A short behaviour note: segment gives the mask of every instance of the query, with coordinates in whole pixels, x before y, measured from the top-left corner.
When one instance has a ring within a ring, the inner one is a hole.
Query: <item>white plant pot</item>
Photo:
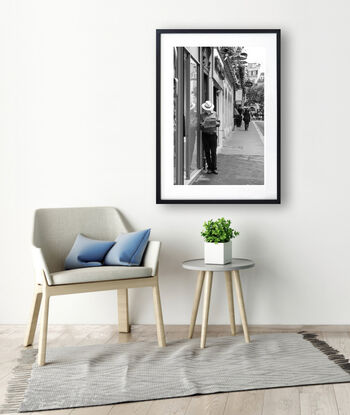
[[[204,262],[208,264],[226,264],[231,262],[232,258],[232,241],[224,243],[210,243],[204,242]]]

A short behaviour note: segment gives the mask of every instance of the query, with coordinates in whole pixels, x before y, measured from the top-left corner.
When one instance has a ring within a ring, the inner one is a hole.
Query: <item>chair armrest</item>
[[[152,269],[152,276],[156,276],[158,271],[158,267],[160,250],[161,245],[160,241],[149,241],[145,251],[142,263],[142,266],[147,267],[151,267]]]
[[[50,274],[43,254],[42,249],[34,246],[32,246],[32,255],[35,274],[36,278],[36,282],[39,284],[43,284],[52,285],[52,282]],[[44,279],[45,277],[46,281]]]

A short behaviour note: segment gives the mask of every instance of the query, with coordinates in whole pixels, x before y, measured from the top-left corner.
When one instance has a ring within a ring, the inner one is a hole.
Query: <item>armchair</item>
[[[158,281],[158,266],[160,247],[160,241],[149,241],[143,257],[143,262],[139,267],[107,266],[64,270],[64,261],[78,233],[94,239],[109,240],[114,240],[120,232],[128,232],[117,209],[110,207],[91,207],[87,208],[74,208],[40,209],[35,212],[32,251],[36,281],[34,289],[34,296],[29,323],[24,342],[24,346],[32,345],[37,324],[40,308],[42,306],[41,324],[38,351],[38,365],[45,365],[48,320],[50,296],[109,290],[117,290],[118,304],[118,332],[130,332],[128,308],[128,288],[152,287],[157,329],[158,345],[162,347],[166,346]]]

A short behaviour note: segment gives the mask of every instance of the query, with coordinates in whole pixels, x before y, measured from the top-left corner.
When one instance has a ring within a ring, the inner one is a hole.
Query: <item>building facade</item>
[[[174,184],[179,185],[192,183],[205,165],[200,127],[201,104],[207,100],[211,101],[221,123],[218,129],[218,152],[223,145],[225,139],[234,128],[235,85],[230,69],[223,59],[219,48],[213,47],[174,47]]]
[[[247,68],[247,76],[250,81],[254,83],[252,84],[256,84],[260,78],[261,73],[261,64],[259,63],[248,63]]]

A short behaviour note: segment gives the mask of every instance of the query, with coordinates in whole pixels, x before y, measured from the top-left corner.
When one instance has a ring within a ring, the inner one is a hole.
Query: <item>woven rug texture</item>
[[[261,334],[251,336],[251,343],[246,344],[242,336],[214,338],[208,338],[206,349],[199,349],[199,339],[183,340],[171,342],[164,348],[159,348],[155,342],[140,342],[120,344],[51,348],[47,352],[47,364],[41,368],[35,363],[29,364],[30,360],[36,358],[34,350],[24,350],[25,367],[27,380],[22,396],[13,394],[13,402],[9,401],[6,409],[10,412],[17,408],[21,412],[103,405],[134,401],[151,400],[220,392],[237,391],[307,385],[350,382],[349,362],[343,356],[313,335],[290,333],[279,334]],[[21,363],[16,371],[21,377]]]

